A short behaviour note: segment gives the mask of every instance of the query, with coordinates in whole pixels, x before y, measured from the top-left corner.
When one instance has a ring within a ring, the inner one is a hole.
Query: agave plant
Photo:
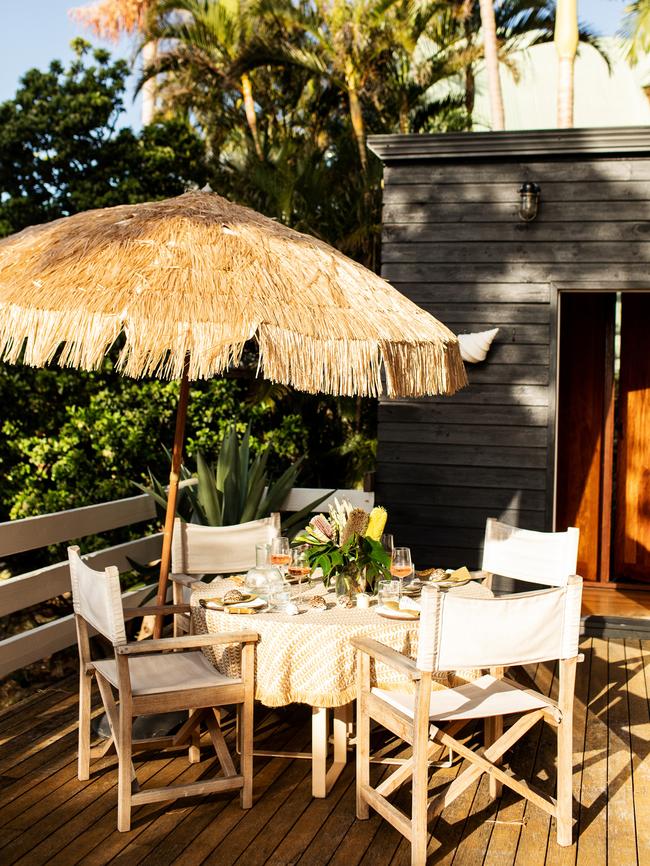
[[[299,459],[274,480],[270,479],[267,470],[269,451],[267,447],[252,458],[250,450],[250,422],[240,442],[234,423],[226,430],[216,463],[211,465],[199,450],[196,455],[196,468],[193,472],[185,463],[181,469],[181,481],[176,509],[177,516],[188,522],[212,526],[228,526],[259,519],[279,510],[296,481],[303,459]],[[166,509],[167,492],[163,484],[149,471],[150,485],[135,484],[138,488],[152,496],[161,509]],[[327,493],[283,521],[283,530],[287,531],[305,519],[330,493]]]

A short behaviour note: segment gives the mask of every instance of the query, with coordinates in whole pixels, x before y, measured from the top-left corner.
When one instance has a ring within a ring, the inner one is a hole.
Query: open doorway
[[[587,580],[607,583],[646,584],[650,590],[650,292],[563,292],[560,297],[558,417],[558,449],[556,503],[556,529],[576,524],[581,530],[578,571]]]

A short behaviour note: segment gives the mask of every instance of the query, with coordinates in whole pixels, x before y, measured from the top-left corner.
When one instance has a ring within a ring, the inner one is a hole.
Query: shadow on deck
[[[354,818],[354,763],[349,764],[327,799],[311,799],[309,761],[256,758],[254,807],[248,812],[241,811],[237,796],[143,806],[133,812],[133,830],[123,835],[116,831],[116,763],[113,755],[94,763],[90,782],[79,782],[76,777],[76,682],[68,681],[62,686],[41,692],[0,714],[0,862],[4,864],[154,864],[158,866],[209,863],[246,866],[273,864],[395,866],[409,863],[409,847],[389,825],[375,817],[362,823]],[[579,668],[575,709],[574,846],[558,849],[549,816],[510,793],[490,802],[485,776],[450,806],[431,827],[430,863],[469,866],[476,864],[585,864],[589,866],[650,864],[650,832],[647,821],[650,798],[650,647],[639,642],[593,638],[582,642],[586,660]],[[549,727],[536,726],[510,755],[513,768],[550,792],[554,778],[553,733]],[[259,715],[256,731],[269,747],[297,750],[309,748],[310,722],[307,708],[298,707]],[[143,784],[184,783],[216,771],[210,756],[199,765],[189,765],[184,754],[174,757],[159,755],[137,764]],[[553,670],[544,664],[528,671],[545,693],[555,688]],[[431,780],[432,790],[458,772],[459,762],[453,768],[434,771]],[[406,804],[409,792],[405,787],[397,796]],[[388,770],[375,765],[377,775]]]

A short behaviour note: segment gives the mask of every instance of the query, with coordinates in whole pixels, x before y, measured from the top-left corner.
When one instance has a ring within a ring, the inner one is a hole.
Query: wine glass
[[[385,551],[391,556],[394,548],[394,541],[393,534],[389,533],[384,533],[381,537],[381,543]]]
[[[409,576],[412,571],[411,553],[409,548],[405,547],[395,547],[392,552],[391,561],[390,572],[393,577],[400,580]]]
[[[289,577],[298,579],[298,590],[297,599],[302,598],[302,582],[303,578],[310,574],[311,570],[307,557],[307,549],[303,546],[298,546],[291,549],[291,561],[288,568]]]
[[[272,565],[278,566],[284,578],[286,575],[286,568],[291,561],[291,556],[290,545],[288,537],[278,536],[271,540],[270,561]]]

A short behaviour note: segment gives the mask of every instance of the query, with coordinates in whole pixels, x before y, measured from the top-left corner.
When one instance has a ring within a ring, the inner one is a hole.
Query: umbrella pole
[[[186,356],[181,381],[179,399],[177,410],[175,431],[165,519],[157,598],[157,605],[165,605],[171,560],[171,548],[182,458],[189,390],[189,356]],[[156,615],[154,630],[154,638],[159,638],[162,633],[163,615]]]

